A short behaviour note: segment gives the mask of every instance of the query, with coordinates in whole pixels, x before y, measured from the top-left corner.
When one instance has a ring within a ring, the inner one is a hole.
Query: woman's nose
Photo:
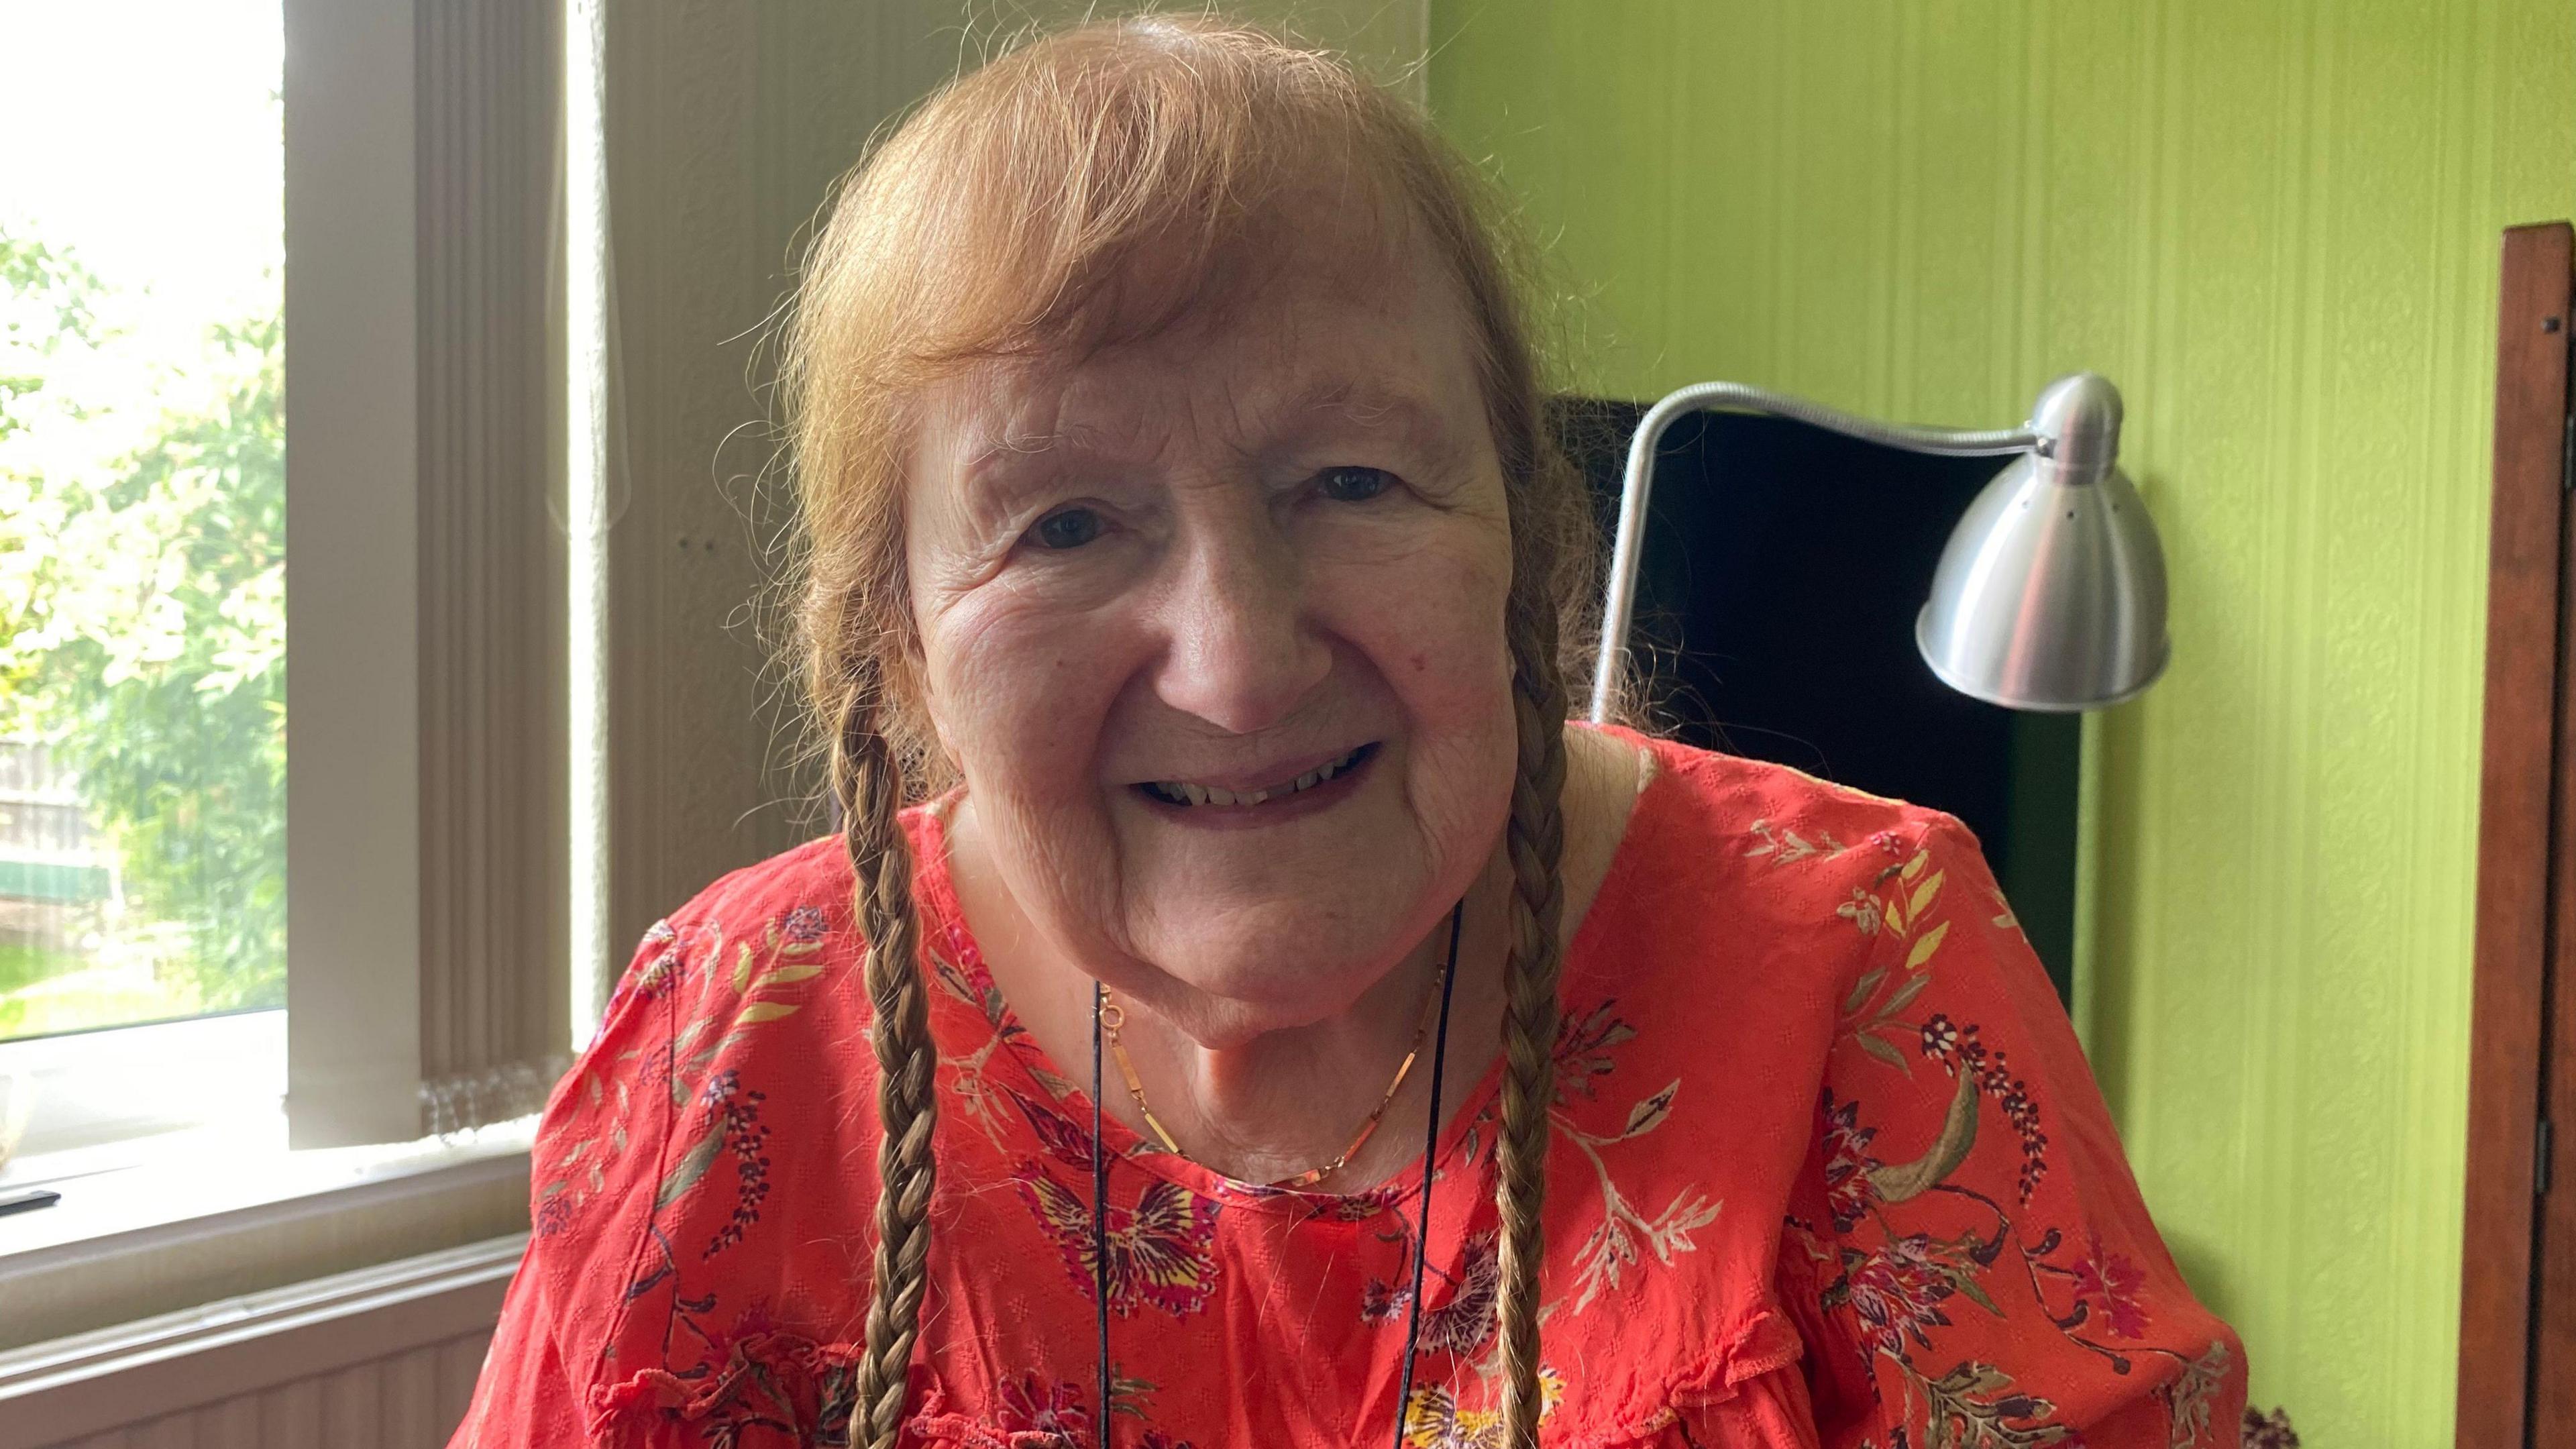
[[[1162,702],[1232,733],[1246,735],[1284,720],[1331,669],[1331,647],[1308,626],[1300,564],[1285,539],[1230,539],[1195,549],[1177,587],[1166,597],[1168,647],[1154,683]]]

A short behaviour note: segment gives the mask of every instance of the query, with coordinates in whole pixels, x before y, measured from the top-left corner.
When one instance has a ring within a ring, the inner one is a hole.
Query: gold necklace
[[[1450,967],[1444,964],[1429,996],[1416,1032],[1383,1097],[1366,1118],[1349,1144],[1330,1161],[1301,1173],[1268,1182],[1267,1187],[1298,1190],[1315,1184],[1345,1166],[1373,1135],[1403,1085],[1429,1033],[1436,1010],[1443,999]],[[1178,1156],[1187,1156],[1166,1126],[1155,1115],[1146,1098],[1143,1085],[1122,1040],[1123,1010],[1104,986],[1100,992],[1099,1023],[1122,1074],[1125,1087],[1143,1119],[1166,1149]]]

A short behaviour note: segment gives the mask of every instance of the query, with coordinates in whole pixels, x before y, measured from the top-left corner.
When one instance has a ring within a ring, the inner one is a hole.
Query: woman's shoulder
[[[1567,1289],[1551,1329],[1574,1409],[1574,1437],[1641,1439],[1640,1426],[1683,1423],[1694,1432],[1753,1434],[1744,1414],[1791,1393],[1800,1339],[1775,1290],[1782,1224],[1817,1141],[1817,1103],[1853,991],[1890,949],[1888,901],[1910,931],[1908,901],[1936,870],[1926,847],[1958,827],[1938,812],[1840,787],[1784,767],[1621,732],[1651,766],[1609,870],[1577,930],[1564,968],[1550,1170],[1578,1188],[1548,1194],[1550,1270]],[[1923,901],[1925,920],[1940,919],[1952,903],[1939,885]],[[1585,1380],[1578,1364],[1620,1362],[1618,1374]]]
[[[1915,837],[1939,828],[1973,839],[1956,818],[1936,809],[1874,794],[1812,775],[1790,766],[1649,736],[1631,736],[1654,760],[1656,780],[1664,785],[1665,801],[1706,828],[1751,838],[1740,858],[1787,864],[1813,859],[1835,859],[1859,845],[1881,844],[1888,834]]]
[[[556,1108],[570,1095],[599,1099],[609,1088],[663,1087],[682,1105],[710,1073],[739,1069],[764,1048],[789,1046],[782,1039],[845,1026],[854,1012],[864,1021],[866,998],[856,979],[864,949],[853,920],[850,867],[837,840],[825,837],[724,875],[646,928],[604,1009],[599,1027],[557,1093]],[[549,1108],[548,1127],[563,1114]]]
[[[2018,931],[1967,828],[1943,812],[1839,786],[1792,769],[1667,741],[1631,737],[1650,757],[1654,775],[1638,797],[1612,867],[1573,937],[1565,968],[1564,1007],[1574,1020],[1606,1009],[1675,1043],[1670,1066],[1685,1075],[1717,1069],[1737,1080],[1810,1083],[1807,1104],[1833,1044],[1848,1032],[1850,1006],[1867,985],[1925,965],[1938,950],[1958,973],[1983,969],[1973,960],[2019,942]]]
[[[556,1363],[568,1377],[564,1407],[598,1433],[620,1417],[713,1413],[726,1393],[785,1388],[779,1375],[844,1376],[851,1350],[835,1336],[864,1317],[878,1119],[863,939],[853,912],[854,874],[842,840],[827,836],[724,875],[646,929],[595,1034],[551,1098],[532,1150],[532,1241],[519,1277],[529,1284],[520,1315],[543,1315],[544,1325],[513,1330],[550,1341],[530,1362]],[[934,810],[905,812],[929,959],[957,991],[942,840]]]
[[[873,1062],[865,1043],[864,947],[852,919],[852,872],[839,840],[825,837],[724,875],[646,929],[590,1041],[552,1094],[532,1149],[532,1240],[522,1275],[540,1277],[564,1361],[595,1373],[576,1393],[666,1373],[665,1347],[681,1304],[705,1302],[723,1318],[703,1350],[722,1362],[746,1304],[733,1302],[732,1282],[839,1282],[842,1263],[810,1277],[788,1270],[800,1243],[864,1222],[864,1194],[781,1204],[782,1185],[833,1180],[833,1164],[873,1152]],[[800,1233],[778,1231],[782,1205],[804,1220]]]
[[[1653,776],[1639,796],[1604,894],[1612,913],[1685,914],[1798,938],[1828,937],[1855,942],[1874,933],[1884,914],[1866,904],[1896,880],[1912,881],[1927,850],[1977,855],[1979,844],[1964,824],[1945,812],[1829,782],[1787,766],[1653,738],[1631,736],[1652,762]]]
[[[863,1036],[869,1008],[861,972],[866,950],[853,910],[853,871],[840,838],[824,836],[725,874],[646,928],[589,1042],[553,1095],[539,1137],[563,1139],[574,1160],[589,1156],[588,1135],[607,1134],[615,1146],[687,1134],[730,1092],[756,1091],[782,1061],[795,1063],[805,1096],[829,1093],[840,1074],[866,1075],[874,1065],[866,1050],[846,1047]],[[666,1179],[655,1194],[665,1205],[677,1199],[688,1184]]]
[[[843,842],[836,836],[823,836],[726,873],[665,914],[648,932],[648,936],[714,921],[755,919],[764,915],[805,906],[847,914],[852,872]]]
[[[818,837],[722,875],[655,922],[647,931],[644,946],[685,930],[728,921],[743,922],[803,912],[809,927],[827,916],[836,926],[850,919],[854,878],[847,840],[834,833]],[[916,861],[914,876],[921,889],[942,889],[944,842],[936,804],[919,804],[901,811],[901,824]],[[635,962],[640,967],[657,951],[640,951]]]

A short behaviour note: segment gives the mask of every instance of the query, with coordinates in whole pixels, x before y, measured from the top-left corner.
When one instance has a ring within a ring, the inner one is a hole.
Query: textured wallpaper
[[[2150,696],[2092,722],[2088,939],[2079,1012],[2146,1195],[2198,1290],[2245,1332],[2258,1400],[2285,1404],[2311,1444],[2430,1445],[2451,1441],[2497,242],[2501,226],[2576,213],[2576,0],[1847,0],[1829,5],[1696,0],[1434,0],[1430,92],[1441,122],[1520,196],[1551,273],[1571,380],[1640,399],[1705,376],[1757,381],[1904,420],[2006,426],[2052,375],[2089,367],[2119,382],[2130,408],[2124,458],[2161,525],[2173,574],[2175,665]]]

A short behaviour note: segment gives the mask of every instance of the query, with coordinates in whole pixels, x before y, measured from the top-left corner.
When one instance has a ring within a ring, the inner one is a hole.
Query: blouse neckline
[[[1127,1164],[1201,1197],[1305,1219],[1358,1224],[1420,1196],[1421,1154],[1381,1182],[1353,1193],[1286,1189],[1232,1178],[1147,1140],[1106,1110],[1099,1115],[1112,1161]],[[1654,768],[1635,798],[1604,875],[1566,947],[1559,983],[1560,1004],[1569,986],[1589,976],[1613,891],[1626,891],[1654,820],[1650,815],[1668,790],[1667,778],[1678,764],[1662,742],[1619,726],[1590,726],[1649,752]],[[959,955],[959,967],[990,980],[951,879],[945,814],[962,794],[962,787],[915,809],[916,901],[931,914],[935,935]],[[1086,1083],[1089,1073],[1066,1073],[1023,1026],[996,984],[992,990],[1001,1018],[989,1025],[1022,1088],[1073,1116],[1087,1133],[1093,1107]],[[1443,1175],[1470,1132],[1488,1115],[1499,1095],[1505,1061],[1497,1056],[1444,1124],[1434,1150],[1434,1175]],[[1070,1087],[1062,1097],[1047,1085],[1051,1078]]]

